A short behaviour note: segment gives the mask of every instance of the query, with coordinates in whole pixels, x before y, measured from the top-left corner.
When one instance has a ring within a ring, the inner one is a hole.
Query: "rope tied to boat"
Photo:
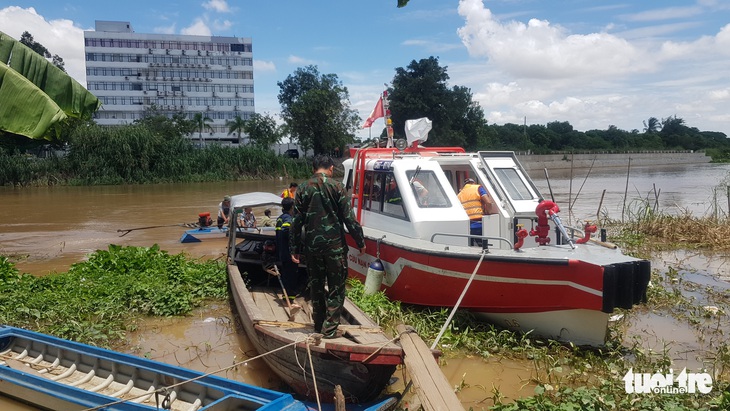
[[[155,400],[157,409],[161,408],[165,410],[171,409],[171,398],[170,400],[171,391],[168,387],[155,391]],[[164,394],[161,405],[159,399],[159,398],[160,394]]]
[[[484,257],[486,253],[486,250],[482,250],[480,254],[480,258],[474,270],[466,284],[461,294],[454,307],[451,311],[445,323],[442,327],[439,333],[430,348],[435,349],[439,341],[445,332],[452,319],[460,305],[473,280],[483,261]]]

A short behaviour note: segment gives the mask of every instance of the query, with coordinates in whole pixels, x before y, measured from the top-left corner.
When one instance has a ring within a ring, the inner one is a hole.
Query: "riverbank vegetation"
[[[94,185],[218,181],[231,181],[272,178],[282,176],[296,178],[306,178],[311,173],[311,167],[305,159],[292,159],[277,155],[273,151],[255,146],[223,147],[214,143],[198,149],[190,140],[179,134],[160,132],[170,128],[157,129],[147,124],[143,123],[113,128],[87,124],[76,129],[69,142],[66,156],[53,155],[43,158],[16,153],[12,154],[0,150],[0,185],[30,186],[35,185]]]

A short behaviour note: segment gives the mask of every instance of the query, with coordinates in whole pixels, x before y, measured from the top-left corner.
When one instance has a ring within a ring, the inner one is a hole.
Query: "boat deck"
[[[312,315],[312,308],[308,300],[303,297],[297,297],[293,302],[301,307],[291,322],[289,318],[289,311],[283,293],[273,287],[259,286],[250,290],[252,298],[261,316],[258,321],[258,325],[279,329],[281,333],[286,335],[287,339],[303,341],[314,333]],[[342,320],[339,329],[343,331],[343,336],[327,340],[327,342],[342,344],[365,345],[381,345],[388,348],[401,349],[384,334],[381,328],[353,304],[350,300],[346,298]]]

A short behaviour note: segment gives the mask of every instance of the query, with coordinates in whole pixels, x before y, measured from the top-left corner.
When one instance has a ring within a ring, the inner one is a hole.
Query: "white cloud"
[[[651,59],[646,59],[646,53],[619,37],[606,33],[592,33],[584,35],[570,34],[562,27],[553,25],[546,20],[530,19],[527,24],[515,21],[504,23],[494,18],[490,10],[485,8],[481,0],[461,0],[457,11],[466,19],[466,24],[458,29],[458,33],[470,54],[475,57],[485,57],[500,69],[519,77],[549,79],[582,77],[589,79],[603,76],[646,71],[652,67]]]
[[[292,64],[303,65],[316,65],[317,63],[316,61],[303,58],[298,56],[290,55],[287,60],[288,62]]]
[[[679,21],[675,23],[633,28],[622,33],[573,33],[546,20],[530,19],[527,23],[501,20],[485,7],[483,0],[460,0],[458,11],[465,23],[457,31],[472,59],[469,63],[453,62],[448,63],[451,82],[471,88],[475,100],[480,103],[490,123],[503,124],[507,122],[521,124],[526,116],[529,124],[543,124],[553,121],[569,121],[577,130],[606,129],[610,124],[626,130],[641,129],[642,121],[650,117],[664,117],[675,114],[685,119],[690,126],[724,132],[730,136],[729,114],[725,108],[730,99],[730,90],[727,86],[727,62],[730,55],[730,24],[714,35],[707,35],[688,41],[667,41],[665,36],[698,25],[693,21]],[[631,16],[636,21],[665,20],[680,15],[676,9],[661,9],[654,20],[642,15]],[[681,12],[699,13],[693,8]]]
[[[275,63],[271,61],[267,61],[259,60],[254,59],[253,63],[255,72],[259,73],[264,72],[276,72],[276,67]]]
[[[173,23],[171,25],[167,26],[163,26],[155,27],[153,30],[154,33],[161,34],[175,34],[176,32],[176,25],[177,24]]]
[[[232,11],[228,4],[226,0],[210,0],[203,3],[202,6],[206,9],[221,13],[228,13]]]
[[[696,6],[691,6],[689,7],[671,7],[658,9],[646,10],[638,13],[622,15],[620,18],[626,21],[640,22],[647,21],[655,21],[673,19],[682,19],[700,14],[703,12],[703,8]]]
[[[188,35],[194,35],[211,36],[212,33],[207,23],[201,18],[196,18],[193,23],[189,26],[181,30],[181,34]]]
[[[68,74],[84,86],[86,86],[85,63],[83,29],[75,26],[71,20],[61,19],[48,21],[36,12],[34,8],[30,7],[26,9],[14,6],[0,9],[0,30],[19,41],[22,32],[27,31],[33,36],[35,41],[45,46],[51,54],[59,55],[64,61]]]
[[[234,23],[229,20],[220,20],[216,19],[213,23],[213,25],[216,31],[221,32],[230,30]]]

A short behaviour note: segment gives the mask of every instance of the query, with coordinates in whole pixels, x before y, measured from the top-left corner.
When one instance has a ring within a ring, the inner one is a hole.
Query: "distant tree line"
[[[542,125],[511,124],[497,125],[487,124],[483,110],[473,99],[470,89],[460,86],[448,87],[447,68],[440,66],[436,57],[413,61],[405,68],[396,68],[394,77],[388,90],[391,117],[395,138],[405,138],[405,120],[426,117],[433,122],[426,146],[460,146],[468,150],[501,150],[530,151],[537,154],[545,154],[557,151],[631,151],[654,150],[705,150],[717,161],[730,161],[730,141],[724,133],[700,130],[686,125],[682,118],[675,116],[661,118],[651,117],[643,122],[643,129],[627,131],[612,125],[605,130],[576,131],[568,121],[555,121]],[[321,75],[314,65],[299,69],[280,84],[279,100],[282,106],[282,117],[292,138],[304,148],[326,153],[356,141],[355,134],[360,123],[350,107],[348,92],[334,74]],[[387,134],[384,127],[376,139],[383,140]]]

